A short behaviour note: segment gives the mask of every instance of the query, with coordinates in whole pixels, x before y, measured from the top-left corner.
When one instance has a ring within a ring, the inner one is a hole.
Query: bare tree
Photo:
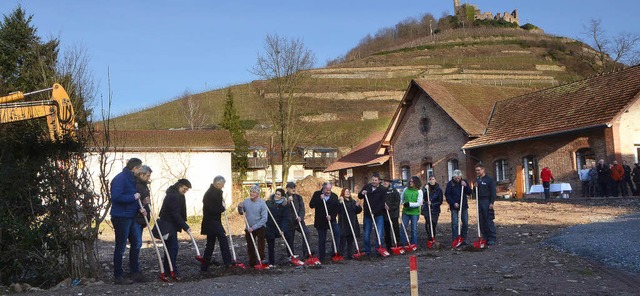
[[[602,26],[601,19],[592,19],[588,25],[585,25],[583,34],[589,37],[590,42],[585,42],[594,48],[595,52],[582,52],[581,59],[587,63],[596,73],[604,73],[620,69],[626,65],[632,65],[636,64],[640,61],[638,57],[639,51],[637,46],[640,41],[640,36],[629,33],[621,33],[612,37],[608,36]]]
[[[189,92],[185,92],[182,97],[181,107],[182,106],[181,111],[189,126],[191,130],[204,128],[209,116],[201,111],[199,103],[195,101],[193,97]]]
[[[295,95],[305,86],[308,75],[305,71],[312,68],[315,63],[315,56],[312,51],[306,49],[302,40],[298,39],[289,39],[275,35],[268,35],[265,40],[264,49],[264,55],[259,55],[253,73],[268,81],[268,92],[274,93],[276,102],[272,108],[266,108],[270,113],[275,131],[279,138],[280,152],[282,159],[282,181],[287,182],[288,172],[291,165],[291,160],[302,133],[302,129],[299,123],[299,111],[304,105],[306,101]]]

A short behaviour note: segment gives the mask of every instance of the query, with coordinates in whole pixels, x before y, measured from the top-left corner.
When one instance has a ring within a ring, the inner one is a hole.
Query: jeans
[[[451,210],[452,237],[452,241],[456,239],[458,236],[458,216],[459,210]],[[462,223],[461,230],[461,234],[460,234],[465,240],[466,241],[468,229],[468,208],[463,208],[461,217]]]
[[[478,198],[479,208],[479,220],[481,233],[483,238],[484,238],[488,241],[496,241],[496,231],[494,223],[495,213],[493,209],[489,209],[490,202],[490,198]]]
[[[130,244],[129,265],[129,272],[134,273],[139,272],[139,256],[142,243],[142,229],[140,225],[136,223],[134,218],[112,217],[111,220],[114,228],[115,236],[115,244],[113,261],[114,265],[114,277],[123,277],[122,259],[126,247],[127,241],[128,239]]]
[[[371,254],[371,247],[370,240],[371,230],[373,226],[373,221],[370,215],[365,215],[363,221],[363,233],[364,237],[363,244],[363,249],[365,253]],[[380,247],[379,241],[380,242],[383,240],[384,230],[384,215],[374,216],[378,231],[378,237],[375,241],[375,247],[376,249]]]
[[[402,219],[404,224],[405,229],[408,228],[409,222],[410,220],[411,230],[410,228],[411,233],[411,237],[410,241],[412,245],[413,244],[417,245],[417,224],[419,219],[419,215],[408,215],[403,213],[402,215]],[[404,230],[399,232],[401,232],[401,241],[402,245],[407,244],[407,238]]]
[[[321,262],[325,262],[326,252],[327,232],[328,234],[329,229],[324,229],[316,228],[318,235],[318,257]],[[335,244],[336,247],[340,245],[340,234],[339,227],[336,223],[332,223],[333,233],[334,238],[336,239]],[[338,251],[334,247],[333,241],[331,245],[332,250],[332,254],[334,254]]]
[[[544,193],[545,199],[549,199],[550,197],[550,182],[543,182]]]
[[[169,237],[164,242],[170,257],[169,260],[171,260],[171,266],[176,276],[178,276],[178,272],[176,264],[176,259],[178,254],[179,246],[177,234],[177,230],[173,232],[169,232]],[[171,270],[169,267],[169,263],[166,254],[165,254],[163,262],[165,270]]]

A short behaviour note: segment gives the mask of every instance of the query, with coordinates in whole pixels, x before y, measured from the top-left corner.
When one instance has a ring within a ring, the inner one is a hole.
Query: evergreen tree
[[[51,86],[50,79],[56,76],[56,66],[58,55],[59,40],[55,39],[43,43],[41,39],[37,34],[37,29],[31,25],[33,15],[27,15],[25,11],[19,5],[10,15],[4,15],[3,21],[0,24],[0,93],[3,94],[14,91],[27,91],[45,88]]]
[[[246,140],[245,133],[241,125],[240,118],[234,105],[234,97],[231,89],[229,88],[224,108],[223,120],[221,124],[221,127],[230,131],[236,148],[232,154],[232,169],[234,177],[234,184],[241,184],[246,179],[248,164],[248,141]]]

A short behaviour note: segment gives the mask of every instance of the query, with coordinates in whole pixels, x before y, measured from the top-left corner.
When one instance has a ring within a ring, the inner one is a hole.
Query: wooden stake
[[[418,284],[417,263],[417,257],[411,254],[410,259],[410,274],[411,292],[411,296],[417,296],[419,295],[418,290]]]

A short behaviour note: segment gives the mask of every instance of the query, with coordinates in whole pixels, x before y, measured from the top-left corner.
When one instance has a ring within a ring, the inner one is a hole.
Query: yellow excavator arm
[[[49,129],[49,135],[52,140],[61,139],[66,135],[76,138],[76,129],[74,111],[71,101],[67,93],[61,85],[56,83],[50,88],[27,93],[17,92],[4,96],[0,97],[0,123],[7,123],[45,118]],[[47,100],[21,102],[26,96],[52,90],[51,98]]]

